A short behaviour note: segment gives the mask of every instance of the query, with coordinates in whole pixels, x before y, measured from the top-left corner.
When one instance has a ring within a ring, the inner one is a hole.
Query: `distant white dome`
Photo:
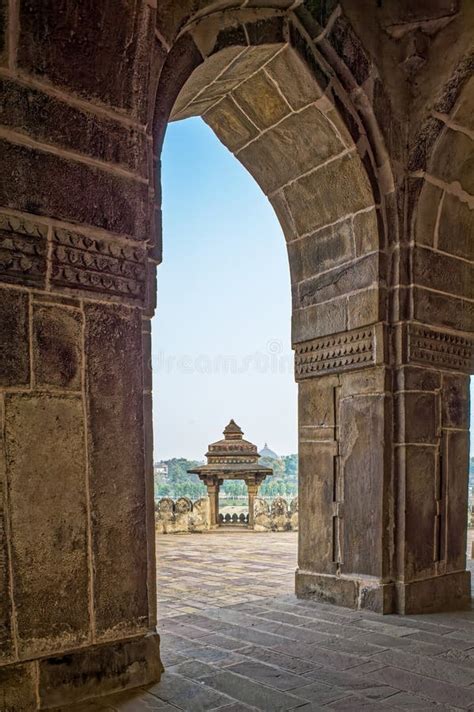
[[[259,456],[264,458],[271,459],[278,459],[279,456],[274,451],[269,448],[268,447],[267,443],[265,443],[264,448],[259,452]]]

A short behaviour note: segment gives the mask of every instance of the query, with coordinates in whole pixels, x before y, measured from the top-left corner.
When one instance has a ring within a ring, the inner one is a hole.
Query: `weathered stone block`
[[[279,89],[294,110],[298,110],[309,104],[313,103],[322,95],[320,89],[310,71],[307,65],[290,46],[278,54],[265,68],[277,85]]]
[[[440,250],[457,255],[465,259],[474,260],[474,210],[469,207],[466,203],[462,202],[455,196],[447,194],[444,197],[438,229],[438,246]]]
[[[206,110],[205,106],[206,102],[210,106],[216,99],[206,92],[211,89],[210,84],[216,80],[227,66],[237,59],[242,52],[242,47],[228,47],[211,56],[196,68],[181,90],[172,109],[171,120],[180,119],[190,116],[199,115]],[[233,88],[238,80],[234,79],[231,83],[225,80],[217,80],[216,84]],[[223,89],[222,96],[227,92]]]
[[[70,105],[35,89],[6,79],[0,79],[0,102],[2,106],[2,123],[12,129],[43,142],[79,152],[100,160],[121,165],[146,176],[146,140],[144,132],[121,124],[105,117],[99,117]]]
[[[50,0],[39,5],[33,0],[21,3],[19,23],[20,33],[18,41],[18,64],[25,72],[35,74],[60,86],[64,86],[89,99],[96,99],[124,110],[133,115],[141,115],[148,77],[147,66],[149,43],[149,33],[153,31],[151,11],[147,5],[123,4],[118,5],[114,0],[107,0],[100,5],[89,3],[78,8],[73,1],[65,0],[59,13],[54,0]],[[96,40],[99,32],[103,39],[100,43]],[[80,27],[80,42],[77,36]]]
[[[42,709],[70,704],[90,697],[101,696],[110,693],[144,685],[159,681],[163,669],[160,658],[159,647],[159,636],[155,633],[150,633],[145,636],[121,642],[98,646],[58,657],[44,659],[39,662],[39,696]]]
[[[435,498],[435,481],[437,466],[436,460],[437,452],[433,447],[406,446],[398,453],[400,463],[404,471],[404,488],[405,492],[403,506],[405,514],[405,526],[404,541],[400,543],[404,550],[404,574],[406,581],[431,576],[434,572],[434,562],[436,554],[436,543],[434,538],[436,509]]]
[[[373,368],[360,370],[353,373],[344,373],[340,374],[341,396],[343,398],[356,395],[371,394],[381,394],[390,389],[391,382],[390,373],[388,369],[384,367],[375,367]]]
[[[358,604],[358,608],[364,610],[369,610],[381,614],[389,614],[394,612],[395,608],[395,588],[394,583],[383,584],[378,581],[360,579],[359,583]]]
[[[147,238],[148,220],[147,212],[149,203],[148,187],[143,183],[45,152],[0,141],[0,171],[4,178],[0,187],[0,203],[10,208],[96,226],[112,231],[127,234],[137,239]]]
[[[447,571],[458,571],[466,568],[466,528],[465,521],[461,513],[466,512],[468,508],[469,451],[469,437],[467,429],[465,432],[446,432],[447,444],[445,455],[447,459],[445,473],[447,477],[446,489],[447,493],[446,507],[447,525],[446,551],[447,565]]]
[[[386,443],[390,433],[389,400],[383,395],[363,395],[340,399],[339,422],[340,473],[343,480],[344,521],[343,528],[343,550],[341,571],[346,574],[359,574],[379,577],[383,575],[384,558],[383,543],[387,513],[384,506],[384,498],[387,494],[388,488],[385,484],[387,466],[386,464],[387,452]]]
[[[266,132],[250,145],[238,152],[238,158],[254,177],[266,194],[270,193],[342,151],[344,147],[331,125],[320,111],[313,105],[296,114],[292,114],[283,120],[276,126]],[[318,140],[313,140],[316,134]]]
[[[443,372],[442,383],[442,392],[441,396],[442,408],[442,421],[443,427],[452,428],[460,428],[469,429],[469,376],[450,375]]]
[[[465,609],[470,607],[470,590],[471,576],[469,571],[464,571],[411,582],[406,584],[401,582],[396,584],[397,594],[397,611],[402,614],[432,613],[447,610],[451,611],[459,609]]]
[[[441,385],[441,375],[438,371],[421,367],[411,366],[401,368],[397,373],[396,378],[396,388],[399,390],[408,390],[435,391],[439,389]]]
[[[354,291],[379,284],[379,258],[378,254],[372,254],[350,264],[340,266],[305,281],[298,287],[302,306],[307,306],[320,302],[324,302]]]
[[[204,117],[205,122],[213,129],[219,138],[229,150],[236,151],[257,135],[258,131],[230,98],[225,98],[217,105],[207,111]]]
[[[19,395],[10,394],[5,398],[5,421],[8,464],[7,474],[10,497],[12,554],[16,615],[20,655],[33,656],[53,650],[68,649],[89,640],[89,584],[84,439],[83,406],[79,397]]]
[[[353,230],[357,256],[359,256],[378,250],[380,246],[381,238],[379,232],[376,213],[376,209],[371,209],[354,215],[353,220]]]
[[[255,74],[237,88],[233,93],[233,95],[238,104],[255,124],[261,129],[269,128],[279,121],[291,111],[289,106],[277,89],[275,85],[271,80],[264,72],[260,71]]]
[[[395,396],[395,404],[397,417],[396,426],[396,437],[398,443],[430,443],[434,444],[439,433],[440,424],[439,401],[438,395],[434,393],[412,392],[406,392]]]
[[[82,317],[80,312],[55,306],[50,306],[35,304],[33,311],[33,348],[34,376],[37,386],[50,386],[70,390],[80,390],[81,386],[82,350]]]
[[[334,485],[334,473],[336,449],[335,444],[308,442],[301,436],[299,448],[299,505],[300,523],[298,549],[298,566],[303,571],[316,571],[322,573],[333,573],[335,566],[333,562],[333,527],[332,508]]]
[[[333,301],[304,308],[294,310],[292,316],[292,343],[294,344],[314,338],[344,331],[347,324],[347,306],[345,298],[340,298]]]
[[[359,589],[358,581],[338,576],[312,573],[305,571],[297,570],[295,580],[295,587],[296,595],[300,598],[313,598],[319,601],[349,608],[358,608]]]
[[[221,75],[220,79],[225,80],[236,80],[236,83],[240,83],[249,77],[249,75],[257,72],[260,67],[274,56],[281,48],[277,45],[263,45],[261,46],[251,46],[237,58],[225,72]],[[244,46],[247,40],[244,40]]]
[[[351,220],[349,219],[323,229],[288,245],[288,251],[292,282],[299,282],[313,276],[320,271],[333,267],[343,262],[348,262],[353,256],[353,238]]]
[[[7,289],[0,289],[0,386],[19,386],[29,384],[30,376],[29,351],[29,298],[27,294]]]
[[[384,305],[384,298],[385,290],[376,288],[353,294],[348,297],[347,307],[348,323],[348,329],[355,329],[369,324],[373,324],[385,318]]]
[[[2,708],[2,712],[37,712],[36,677],[35,663],[31,662],[4,667],[0,667],[0,689]]]
[[[323,376],[316,379],[309,379],[300,383],[299,387],[298,408],[298,421],[300,428],[311,426],[330,428],[329,432],[326,439],[333,437],[336,423],[336,415],[337,389],[339,385],[339,376]],[[304,436],[303,430],[301,435]]]
[[[144,446],[142,354],[141,315],[139,310],[110,305],[86,304],[85,309],[85,352],[87,360],[88,426],[92,528],[92,546],[96,570],[94,594],[97,633],[100,638],[129,635],[143,630],[148,624],[146,517]]]
[[[463,331],[472,331],[474,328],[474,304],[465,300],[429,291],[415,287],[413,291],[414,309],[415,318],[420,321],[428,324],[451,327]]]
[[[288,186],[284,191],[299,234],[306,233],[333,222],[341,217],[358,211],[373,204],[373,199],[367,176],[358,156],[354,154],[350,154],[333,161]]]
[[[469,263],[465,260],[461,260],[425,248],[415,247],[413,258],[413,279],[416,284],[446,293],[472,299],[474,298],[474,265]]]

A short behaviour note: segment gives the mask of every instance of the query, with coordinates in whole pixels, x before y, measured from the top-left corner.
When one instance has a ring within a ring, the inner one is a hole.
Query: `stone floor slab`
[[[403,710],[442,712],[446,710],[474,709],[474,611],[417,616],[382,616],[366,611],[355,611],[293,597],[297,533],[252,533],[241,530],[195,535],[158,536],[158,613],[162,655],[166,670],[158,685],[68,708],[66,712],[178,712],[317,712],[324,709],[357,712],[378,706],[382,711]]]
[[[226,670],[217,675],[210,678],[204,678],[203,683],[218,691],[246,704],[256,707],[264,712],[285,712],[296,708],[302,704],[302,698],[296,697],[282,691],[276,691],[268,687],[233,673]]]

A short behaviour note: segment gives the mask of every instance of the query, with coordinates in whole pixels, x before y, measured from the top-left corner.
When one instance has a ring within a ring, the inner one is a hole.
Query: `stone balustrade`
[[[286,499],[282,497],[277,497],[271,502],[257,496],[255,501],[254,516],[254,529],[257,531],[290,531],[298,529],[298,497],[293,498],[288,504]]]
[[[155,520],[156,532],[162,534],[202,532],[210,529],[210,518],[209,501],[206,496],[193,502],[188,497],[181,497],[175,500],[165,497],[155,502]],[[259,531],[294,531],[298,529],[298,498],[294,498],[289,502],[282,497],[277,497],[271,502],[258,496],[255,500],[254,513],[254,530]]]
[[[159,500],[155,503],[155,524],[157,533],[169,534],[173,533],[192,532],[200,532],[209,529],[210,516],[209,513],[209,501],[207,497],[200,498],[194,502],[190,499],[186,497],[181,497],[176,500],[167,497]]]

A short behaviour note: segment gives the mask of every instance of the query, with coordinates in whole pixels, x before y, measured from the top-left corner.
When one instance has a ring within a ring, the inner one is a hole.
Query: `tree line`
[[[168,472],[166,477],[155,468],[154,489],[156,499],[170,497],[174,499],[184,496],[189,497],[193,501],[207,495],[206,488],[200,481],[196,475],[190,475],[187,471],[204,463],[179,457],[161,462],[168,467]],[[260,488],[259,495],[263,497],[272,498],[279,496],[291,498],[297,495],[298,487],[297,479],[298,467],[297,454],[291,454],[276,459],[260,458],[259,464],[273,469],[273,476],[267,478]],[[221,493],[226,495],[230,498],[245,497],[247,493],[246,485],[242,480],[226,481],[221,489]]]

